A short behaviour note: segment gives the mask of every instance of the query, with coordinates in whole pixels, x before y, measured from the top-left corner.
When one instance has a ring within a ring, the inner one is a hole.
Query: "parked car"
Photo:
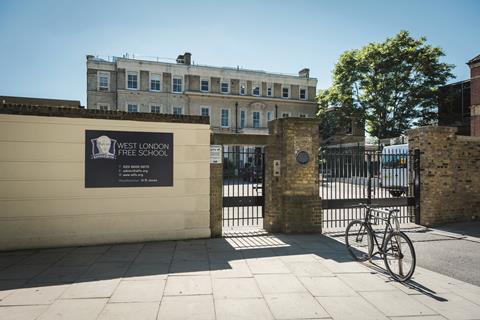
[[[408,145],[405,144],[397,145],[387,146],[382,150],[380,165],[380,186],[388,190],[393,197],[399,197],[408,191],[408,181],[409,180],[408,173]]]

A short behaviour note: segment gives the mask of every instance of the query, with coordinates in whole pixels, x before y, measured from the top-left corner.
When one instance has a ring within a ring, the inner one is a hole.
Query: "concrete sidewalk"
[[[480,288],[418,267],[411,283],[404,285],[391,281],[383,271],[383,265],[362,264],[352,261],[343,244],[322,235],[268,235],[260,232],[217,239],[133,244],[8,252],[0,254],[0,319],[202,319],[427,319],[480,319]]]

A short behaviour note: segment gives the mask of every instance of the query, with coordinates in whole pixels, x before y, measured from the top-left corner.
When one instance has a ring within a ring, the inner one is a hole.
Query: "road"
[[[422,228],[415,230],[405,230],[408,236],[412,239],[416,253],[418,265],[427,269],[473,284],[480,286],[480,222],[476,222],[460,223],[448,225],[438,229]]]

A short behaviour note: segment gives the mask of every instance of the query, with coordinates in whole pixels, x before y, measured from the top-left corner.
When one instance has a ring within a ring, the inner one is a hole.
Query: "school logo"
[[[116,159],[116,146],[117,140],[111,139],[105,135],[103,135],[95,139],[91,139],[92,147],[92,152],[91,159]]]

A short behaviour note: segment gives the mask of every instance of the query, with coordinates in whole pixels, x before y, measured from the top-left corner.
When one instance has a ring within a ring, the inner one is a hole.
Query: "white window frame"
[[[229,80],[225,80],[225,79],[220,81],[220,93],[223,94],[229,94],[230,92],[230,84]],[[222,84],[227,84],[227,92],[223,92],[222,89]]]
[[[240,81],[239,86],[239,95],[246,95],[247,93],[247,82],[245,81]],[[242,85],[244,88],[243,94],[242,91]]]
[[[300,113],[299,116],[301,118],[308,118],[308,115],[304,113]]]
[[[100,91],[110,91],[110,72],[106,71],[98,71],[97,74],[97,90]],[[106,75],[107,77],[107,87],[101,87],[100,84],[100,78],[102,75]]]
[[[207,78],[201,78],[200,81],[200,91],[203,92],[209,92],[210,90],[210,80]],[[207,81],[207,90],[203,90],[202,87],[202,81]]]
[[[220,117],[220,126],[223,128],[230,128],[230,109],[225,108],[221,108]],[[227,126],[224,126],[223,123],[223,111],[227,111]]]
[[[208,115],[211,116],[211,110],[210,106],[200,106],[199,112],[200,110],[199,115],[203,116],[201,115],[203,115],[202,111],[203,109],[207,109],[208,111]]]
[[[281,92],[281,98],[285,99],[289,99],[291,95],[291,90],[290,85],[282,85]],[[286,97],[284,97],[284,89],[288,89],[288,96]]]
[[[162,90],[162,75],[159,73],[150,73],[149,76],[149,90],[153,92],[161,92]],[[153,76],[158,76],[159,80],[159,85],[160,85],[158,90],[156,90],[152,89],[152,81]]]
[[[129,112],[135,113],[136,112],[138,113],[139,111],[139,105],[136,103],[127,102],[126,105],[126,111]],[[129,109],[130,104],[132,106],[136,106],[136,111],[131,111]]]
[[[307,87],[300,87],[299,90],[299,100],[307,100],[308,96],[308,91]],[[301,90],[305,90],[305,97],[303,98],[301,98]]]
[[[164,109],[162,105],[156,104],[151,104],[150,107],[150,113],[164,113],[163,110]],[[153,112],[153,107],[159,107],[159,112]]]
[[[175,114],[175,110],[176,108],[180,108],[181,112],[182,113],[178,114],[177,115],[184,115],[184,107],[182,106],[173,106],[172,109],[172,114],[173,114],[176,115],[176,114]]]
[[[287,118],[283,116],[285,115],[283,114],[287,114],[289,118],[290,116],[291,118],[291,112],[282,112],[281,114],[281,118]]]
[[[252,96],[261,96],[261,92],[262,86],[261,88],[261,83],[256,82],[252,82],[252,90],[251,92]],[[258,88],[258,94],[254,94],[254,90],[257,86]]]
[[[266,94],[269,97],[273,97],[274,95],[274,87],[273,83],[267,83]],[[271,89],[270,94],[269,94],[268,90]]]
[[[240,128],[246,128],[248,125],[248,110],[243,108],[241,108],[240,111]],[[244,126],[242,126],[242,118],[241,114],[243,111],[245,115],[244,122]]]
[[[172,82],[171,86],[172,85],[171,89],[172,93],[183,93],[184,89],[184,77],[179,75],[175,75],[173,76],[172,77]],[[174,79],[180,79],[182,82],[181,86],[181,90],[179,91],[174,91]]]
[[[261,128],[262,126],[262,113],[259,111],[252,111],[252,128],[257,128]],[[254,117],[255,113],[258,113],[259,117],[258,118],[258,125],[257,127],[255,126],[255,122]]]
[[[137,71],[127,71],[126,74],[126,88],[129,90],[139,90],[140,80],[140,73]],[[137,76],[136,88],[129,88],[128,83],[128,77],[131,73],[132,76],[133,74]]]
[[[110,104],[106,103],[98,103],[98,110],[101,110],[106,111],[110,110]],[[106,110],[103,110],[102,107],[106,107]]]
[[[274,120],[274,112],[272,111],[267,111],[267,122]],[[268,116],[271,115],[271,117]]]

